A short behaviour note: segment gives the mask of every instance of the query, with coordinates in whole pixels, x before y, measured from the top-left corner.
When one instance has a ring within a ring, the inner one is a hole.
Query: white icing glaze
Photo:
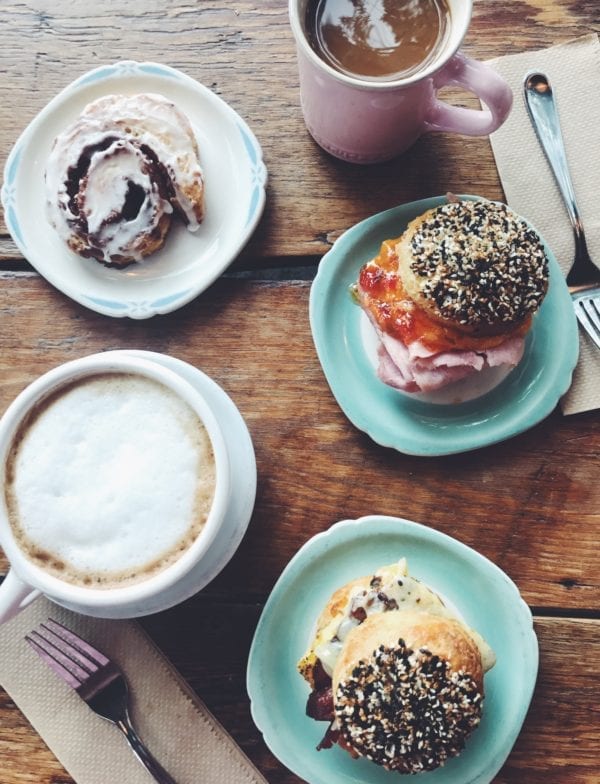
[[[163,214],[173,212],[169,201],[162,198],[156,183],[145,170],[143,154],[126,140],[118,140],[105,150],[93,154],[88,172],[85,199],[80,209],[88,224],[88,234],[96,239],[107,260],[116,255],[133,255],[137,260],[142,259],[136,248],[136,239],[155,227]],[[144,190],[144,200],[133,220],[109,221],[115,210],[121,214],[131,182]]]
[[[142,258],[138,248],[143,241],[173,209],[166,194],[160,195],[159,183],[153,173],[158,161],[165,178],[173,189],[172,202],[182,214],[190,231],[197,231],[202,217],[203,178],[198,159],[197,144],[189,121],[177,107],[162,96],[153,93],[129,96],[106,96],[88,105],[78,119],[56,138],[46,169],[46,189],[49,220],[65,241],[80,233],[108,263],[115,256]],[[143,188],[146,193],[141,209],[133,220],[112,220],[108,226],[107,219],[121,214],[130,182]],[[74,171],[82,157],[91,152],[90,165],[80,183],[74,210],[67,188],[70,173]],[[79,210],[88,223],[89,238],[81,231]]]

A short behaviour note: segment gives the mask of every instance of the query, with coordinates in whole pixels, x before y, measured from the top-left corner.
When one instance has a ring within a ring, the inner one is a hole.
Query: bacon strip
[[[309,717],[319,721],[332,721],[334,717],[334,709],[332,687],[331,686],[319,690],[315,690],[309,695],[306,707],[306,713]]]

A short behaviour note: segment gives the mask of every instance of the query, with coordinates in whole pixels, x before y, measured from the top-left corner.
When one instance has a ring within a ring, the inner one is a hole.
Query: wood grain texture
[[[413,148],[391,163],[361,168],[335,160],[320,150],[307,134],[301,115],[294,43],[287,19],[287,3],[283,0],[225,3],[215,1],[149,0],[126,5],[114,0],[95,5],[87,0],[39,0],[35,4],[3,2],[0,24],[3,45],[0,51],[0,165],[5,160],[19,133],[57,92],[90,68],[122,59],[153,60],[179,68],[220,95],[248,121],[262,145],[269,174],[266,214],[243,259],[322,254],[345,229],[367,216],[400,203],[452,191],[503,198],[488,139],[441,134],[422,137]],[[543,0],[502,3],[492,0],[476,0],[472,22],[462,50],[480,59],[542,47],[600,29],[600,12],[596,0]],[[454,98],[461,104],[475,106],[474,98],[459,92]],[[0,245],[0,259],[15,252]]]
[[[33,274],[6,273],[0,279],[0,411],[28,383],[45,370],[77,356],[113,348],[141,348],[167,353],[195,364],[222,385],[238,405],[249,426],[256,449],[259,479],[257,504],[250,531],[232,565],[213,585],[212,591],[226,598],[233,574],[236,584],[244,584],[246,594],[262,602],[288,560],[309,537],[338,520],[373,513],[396,515],[429,524],[479,550],[507,572],[517,582],[527,602],[539,608],[589,611],[600,605],[600,571],[596,550],[600,528],[600,486],[597,481],[600,423],[595,413],[564,419],[558,412],[526,433],[507,442],[471,453],[439,458],[414,458],[377,445],[347,422],[329,390],[316,355],[307,319],[309,283],[221,280],[203,296],[176,313],[142,322],[102,317],[75,304]]]
[[[229,565],[202,593],[171,611],[143,620],[144,627],[272,784],[301,784],[268,751],[251,719],[244,685],[247,654],[262,606],[281,571],[305,540],[339,520],[374,513],[397,515],[428,524],[478,549],[511,575],[535,613],[541,653],[540,675],[532,706],[516,746],[494,784],[596,784],[600,779],[597,685],[600,675],[600,569],[597,552],[600,535],[600,423],[596,412],[563,419],[557,411],[526,434],[476,453],[430,459],[409,457],[378,446],[350,424],[333,399],[318,362],[307,323],[309,283],[292,280],[294,266],[312,266],[343,231],[361,219],[403,202],[451,191],[503,198],[488,140],[440,134],[422,137],[406,154],[387,164],[359,168],[331,158],[311,141],[301,116],[294,42],[287,21],[287,1],[154,0],[92,3],[87,0],[3,1],[0,16],[0,167],[21,131],[58,91],[92,67],[124,59],[153,60],[179,68],[217,93],[247,120],[262,145],[269,176],[265,216],[234,268],[253,271],[285,265],[292,279],[284,282],[222,279],[194,303],[173,314],[143,322],[105,318],[74,304],[29,270],[0,221],[0,412],[33,378],[62,362],[97,351],[129,347],[164,352],[197,365],[225,388],[246,418],[255,445],[259,475],[257,502],[247,535]],[[544,47],[600,29],[599,0],[475,0],[473,20],[462,50],[479,59]],[[1,784],[73,784],[72,780],[0,688]],[[450,101],[475,108],[474,97],[455,90],[444,92]],[[0,576],[8,568],[0,553]]]
[[[600,621],[575,620],[537,617],[534,624],[541,648],[540,676],[524,728],[506,764],[494,780],[494,784],[597,784],[599,772],[597,750],[600,739],[600,727],[594,718],[597,713],[597,663],[600,656]],[[252,604],[216,603],[198,596],[176,609],[145,620],[143,624],[210,709],[264,774],[270,784],[300,784],[301,780],[281,765],[269,752],[252,722],[244,692],[246,658],[260,607]],[[0,688],[0,751],[3,784],[73,784],[71,780],[5,693]]]
[[[202,297],[176,313],[146,322],[106,319],[68,300],[33,273],[5,272],[0,278],[0,411],[33,378],[58,363],[97,351],[128,347],[161,351],[191,362],[219,382],[234,399],[248,423],[255,444],[259,476],[257,504],[247,535],[232,561],[207,589],[178,608],[143,621],[152,636],[272,784],[296,784],[300,781],[269,754],[250,718],[244,678],[247,653],[261,607],[280,572],[302,543],[340,518],[383,512],[425,522],[473,546],[500,565],[517,583],[526,600],[547,617],[538,618],[543,667],[534,705],[516,748],[497,780],[501,784],[543,783],[549,779],[555,784],[591,784],[597,780],[595,686],[598,676],[599,623],[591,618],[575,620],[551,614],[592,616],[598,606],[600,580],[597,555],[600,490],[597,482],[600,424],[596,415],[562,418],[558,413],[512,441],[470,454],[438,459],[412,458],[378,446],[350,425],[330,394],[316,356],[307,321],[309,283],[220,280]],[[3,761],[3,784],[72,784],[41,740],[1,692],[0,699],[0,751]]]
[[[495,779],[495,784],[571,784],[591,784],[598,781],[597,747],[600,740],[600,724],[593,719],[597,711],[595,695],[600,649],[600,621],[577,620],[539,617],[534,620],[541,651],[538,684],[524,728],[505,767]],[[176,617],[165,620],[186,637],[186,659],[178,666],[188,674],[193,687],[231,732],[272,784],[296,784],[300,780],[275,763],[271,768],[272,758],[265,750],[262,741],[257,742],[246,710],[235,697],[244,684],[246,656],[257,615],[256,605],[243,607],[224,603],[214,616],[214,606],[197,596],[189,605],[174,612]],[[169,630],[163,626],[165,618],[155,618],[145,622],[155,640],[164,646],[175,663],[182,646],[169,641]],[[216,637],[213,650],[220,650],[219,664],[203,642]]]

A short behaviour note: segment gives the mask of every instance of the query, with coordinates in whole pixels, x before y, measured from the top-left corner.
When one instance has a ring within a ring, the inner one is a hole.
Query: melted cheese
[[[409,610],[421,611],[457,620],[466,630],[480,650],[484,672],[492,668],[495,662],[495,655],[489,646],[478,633],[469,628],[458,615],[456,611],[447,606],[441,597],[419,580],[409,575],[405,558],[397,563],[378,569],[370,579],[366,578],[363,587],[357,586],[349,594],[344,609],[322,628],[318,630],[311,649],[300,664],[301,670],[316,659],[320,660],[326,673],[331,676],[345,639],[351,629],[358,625],[368,616],[382,612]]]

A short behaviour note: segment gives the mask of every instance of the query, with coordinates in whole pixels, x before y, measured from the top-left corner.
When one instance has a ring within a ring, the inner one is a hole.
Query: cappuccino
[[[163,384],[141,375],[113,372],[89,376],[74,382],[42,400],[21,425],[12,442],[5,468],[5,500],[13,535],[25,555],[45,571],[70,584],[93,588],[118,588],[148,579],[180,558],[201,533],[212,505],[216,483],[215,461],[210,438],[200,418],[188,404]]]

